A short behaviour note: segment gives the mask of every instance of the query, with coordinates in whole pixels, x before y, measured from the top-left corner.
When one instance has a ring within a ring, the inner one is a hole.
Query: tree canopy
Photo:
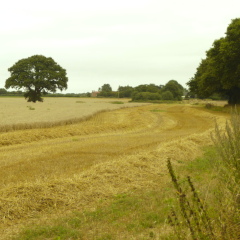
[[[171,80],[164,86],[165,85],[160,85],[158,86],[154,84],[148,84],[140,85],[134,88],[132,94],[132,100],[135,101],[141,101],[141,100],[145,101],[152,100],[150,101],[159,100],[181,100],[183,95],[183,92],[184,88],[175,80]]]
[[[175,100],[181,100],[183,95],[183,90],[184,90],[183,86],[179,84],[176,80],[170,80],[163,88],[161,92],[163,93],[166,92],[170,92],[172,94],[172,98]],[[169,93],[166,95],[169,96]]]
[[[99,88],[99,92],[101,92],[97,95],[99,96],[104,97],[112,97],[112,86],[111,88],[110,84],[103,84],[101,88]]]
[[[118,90],[117,92],[113,91],[112,90],[111,86],[108,84],[104,84],[100,89],[99,87],[99,92],[98,97],[109,97],[128,98],[132,97],[132,101],[155,101],[164,100],[177,101],[182,99],[183,94],[184,90],[183,86],[179,84],[176,80],[171,80],[164,86],[165,85],[146,84],[142,84],[135,87],[127,86],[119,86]]]
[[[191,92],[199,95],[197,96],[208,97],[215,93],[219,94],[228,98],[228,104],[240,104],[240,17],[232,20],[227,29],[225,37],[215,40],[212,46],[206,53],[206,58],[201,61],[193,78],[187,83],[189,87]]]
[[[56,92],[57,89],[61,90],[67,89],[67,85],[68,79],[66,74],[66,70],[56,63],[52,58],[39,55],[35,55],[28,58],[22,59],[20,60],[7,70],[12,74],[5,82],[5,88],[8,89],[8,88],[23,89],[26,91],[24,95],[26,99],[30,102],[43,101],[42,94],[46,94],[49,92]]]
[[[112,90],[112,88],[111,88],[110,84],[105,84],[101,87],[101,91],[104,92],[111,92]]]

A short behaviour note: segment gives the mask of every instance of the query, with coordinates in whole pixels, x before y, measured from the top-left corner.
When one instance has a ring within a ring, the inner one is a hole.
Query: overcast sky
[[[194,74],[201,60],[205,55],[205,51],[210,48],[214,40],[224,36],[227,27],[233,18],[240,18],[240,0],[234,0],[134,0],[43,0],[39,1],[21,0],[9,0],[1,2],[0,8],[0,45],[1,49],[0,62],[0,88],[4,87],[5,81],[10,75],[7,69],[19,60],[38,54],[51,57],[66,70],[69,79],[67,92],[72,93],[90,92],[96,90],[107,82],[112,86],[113,90],[117,90],[118,86],[134,86],[153,83],[157,85],[165,84],[172,79],[176,80],[185,87],[187,82]]]

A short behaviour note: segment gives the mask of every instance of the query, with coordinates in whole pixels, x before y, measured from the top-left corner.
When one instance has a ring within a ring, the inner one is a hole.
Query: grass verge
[[[202,182],[203,186],[208,186],[204,190],[199,186],[196,188],[190,176],[187,176],[184,180],[178,177],[174,169],[170,160],[168,160],[168,168],[175,190],[178,203],[177,207],[172,207],[170,214],[168,216],[168,221],[175,233],[176,239],[183,240],[187,239],[200,240],[223,240],[236,240],[240,238],[240,160],[240,126],[240,115],[236,108],[232,115],[231,120],[225,124],[225,129],[220,129],[217,124],[212,138],[215,144],[215,148],[217,152],[217,157],[210,160],[213,165],[211,174],[204,174],[205,178],[204,182],[200,181],[196,183]],[[201,160],[201,165],[206,161]],[[198,166],[197,170],[202,169]]]

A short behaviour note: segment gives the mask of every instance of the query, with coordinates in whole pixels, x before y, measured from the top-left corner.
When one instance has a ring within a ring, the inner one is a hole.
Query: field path
[[[180,104],[155,104],[114,110],[100,113],[85,121],[75,124],[44,129],[22,130],[0,134],[0,226],[4,231],[0,235],[5,236],[17,230],[17,224],[23,224],[30,221],[33,216],[37,217],[55,213],[62,214],[75,209],[82,209],[93,206],[95,201],[100,198],[107,198],[114,194],[137,189],[149,188],[154,185],[154,179],[159,178],[159,171],[166,171],[163,160],[159,160],[163,156],[159,149],[165,148],[168,143],[189,137],[194,134],[201,134],[213,128],[217,118],[227,118],[213,112],[208,112],[201,108]],[[192,147],[186,145],[182,148],[191,148],[195,151]],[[173,145],[171,150],[175,150]],[[140,157],[141,153],[145,157]]]

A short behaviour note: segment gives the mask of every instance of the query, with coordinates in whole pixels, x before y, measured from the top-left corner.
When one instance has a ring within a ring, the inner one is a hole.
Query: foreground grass
[[[45,225],[31,226],[25,228],[18,236],[13,239],[17,240],[46,239],[97,239],[95,240],[126,239],[178,239],[174,234],[172,228],[165,222],[172,206],[177,206],[177,201],[170,180],[165,186],[151,191],[124,193],[113,197],[109,202],[101,201],[96,209],[92,211],[76,212],[63,218],[56,219]],[[213,197],[209,195],[209,189],[215,189],[213,168],[217,157],[216,150],[212,147],[205,148],[205,153],[203,157],[195,159],[194,161],[186,163],[181,163],[176,166],[176,171],[182,175],[191,175],[203,193],[202,199],[208,198],[208,201],[213,201]],[[212,217],[215,217],[215,210],[214,207],[210,210]]]
[[[52,222],[52,224],[45,226],[41,226],[26,228],[18,237],[14,238],[24,240],[29,239],[126,239],[130,236],[137,239],[149,239],[153,238],[157,235],[156,230],[160,225],[164,223],[168,208],[166,202],[168,200],[163,198],[159,192],[150,192],[143,194],[124,194],[115,196],[107,206],[101,205],[94,211],[76,212],[69,216],[63,219],[58,219]]]

